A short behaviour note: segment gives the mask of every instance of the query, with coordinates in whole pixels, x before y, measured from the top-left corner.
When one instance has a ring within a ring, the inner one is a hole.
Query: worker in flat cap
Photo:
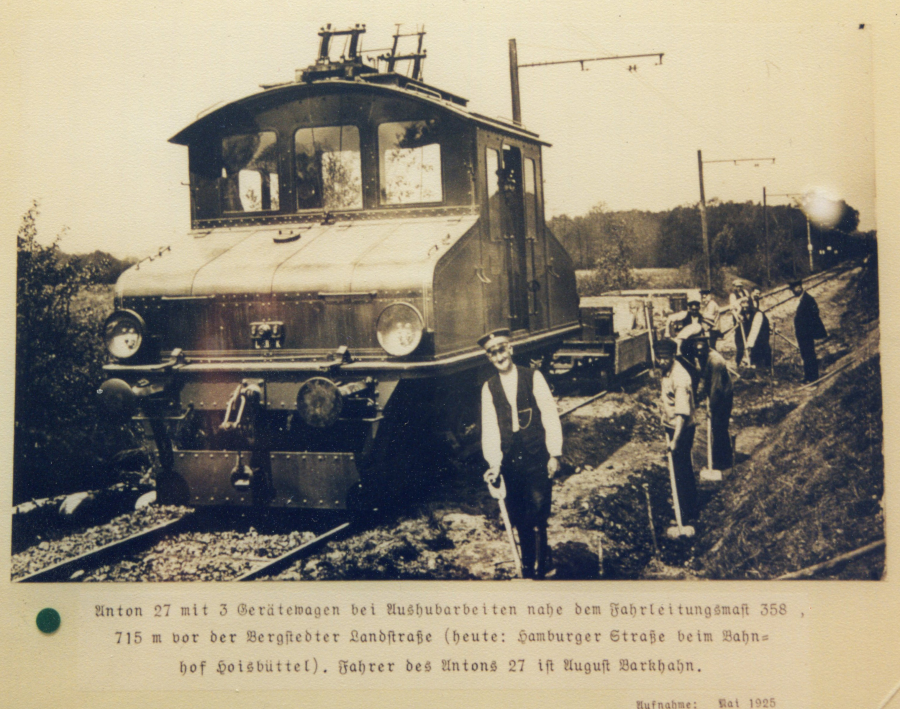
[[[703,329],[709,341],[709,345],[711,349],[715,349],[718,341],[722,336],[720,325],[721,311],[720,306],[714,298],[710,289],[701,289],[700,294],[701,307],[700,307]]]
[[[676,338],[681,330],[693,324],[702,325],[702,316],[700,311],[701,305],[701,300],[695,297],[691,297],[687,302],[687,310],[671,314],[667,319],[666,326],[666,333],[669,338]]]
[[[732,313],[736,314],[740,313],[740,301],[750,295],[745,283],[741,279],[737,279],[732,282],[732,290],[729,296],[729,307]]]
[[[794,295],[799,298],[794,318],[795,334],[803,363],[805,382],[815,382],[819,377],[818,363],[815,348],[815,340],[827,337],[827,332],[821,319],[817,303],[811,295],[804,290],[802,281],[798,279],[788,283]]]
[[[545,379],[539,371],[515,365],[513,361],[509,329],[498,329],[477,340],[498,372],[483,385],[481,400],[483,455],[489,467],[484,476],[488,484],[496,487],[502,481],[506,490],[505,502],[511,523],[518,531],[523,577],[542,579],[548,571],[549,555],[547,536],[547,522],[550,515],[552,480],[559,468],[563,442],[562,429],[556,404]]]
[[[749,297],[752,302],[755,309],[760,311],[761,307],[761,299],[762,295],[761,290],[758,286],[754,286],[750,291]]]
[[[698,507],[697,486],[691,458],[695,429],[695,408],[694,385],[690,372],[681,357],[676,356],[676,343],[672,340],[665,339],[656,344],[656,358],[662,374],[660,407],[662,424],[664,429],[668,449],[671,453],[673,473],[682,518],[690,520],[696,518]]]

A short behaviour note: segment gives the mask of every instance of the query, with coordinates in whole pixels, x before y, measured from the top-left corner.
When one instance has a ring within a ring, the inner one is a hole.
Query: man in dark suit
[[[816,381],[819,377],[817,356],[815,350],[815,340],[827,337],[827,333],[820,317],[817,303],[803,288],[802,281],[796,280],[789,283],[791,290],[799,299],[794,319],[795,335],[799,346],[804,368],[804,378],[806,382]]]

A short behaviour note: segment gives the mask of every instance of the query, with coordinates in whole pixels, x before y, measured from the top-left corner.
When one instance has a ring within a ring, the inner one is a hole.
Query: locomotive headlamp
[[[389,354],[393,356],[403,356],[412,353],[419,345],[422,339],[424,327],[423,319],[416,308],[406,303],[394,303],[383,310],[377,319],[376,328],[377,339],[381,347]]]
[[[110,315],[104,323],[104,340],[109,353],[118,359],[127,359],[132,357],[140,350],[146,329],[143,319],[135,312],[128,310],[119,310]]]

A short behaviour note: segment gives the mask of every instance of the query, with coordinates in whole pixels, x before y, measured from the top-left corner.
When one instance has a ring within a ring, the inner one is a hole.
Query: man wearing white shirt
[[[518,531],[523,571],[525,578],[542,578],[547,570],[547,526],[551,505],[552,478],[559,468],[559,459],[562,453],[562,430],[556,403],[542,374],[538,371],[516,366],[513,362],[509,329],[500,329],[487,334],[478,341],[487,353],[498,373],[482,386],[482,447],[484,457],[489,467],[483,478],[490,484],[495,484],[502,473],[506,486],[506,504],[511,523]]]

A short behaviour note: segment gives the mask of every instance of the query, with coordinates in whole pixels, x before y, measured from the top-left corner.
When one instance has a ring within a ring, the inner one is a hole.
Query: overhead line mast
[[[583,71],[584,64],[590,62],[641,58],[650,57],[658,57],[658,65],[662,64],[664,53],[650,53],[589,58],[538,62],[523,64],[518,64],[516,39],[512,37],[509,41],[510,74],[513,118],[514,123],[521,125],[521,108],[518,70],[524,68],[568,64],[580,64]],[[629,65],[628,71],[637,71],[637,65]]]
[[[736,165],[742,162],[753,162],[757,168],[761,162],[768,162],[775,163],[776,158],[749,158],[710,160],[704,161],[702,158],[702,150],[697,150],[700,193],[700,207],[702,242],[706,267],[706,288],[711,288],[711,260],[706,209],[703,170],[703,164],[724,163],[732,163]],[[766,237],[766,266],[768,271],[768,237]]]

